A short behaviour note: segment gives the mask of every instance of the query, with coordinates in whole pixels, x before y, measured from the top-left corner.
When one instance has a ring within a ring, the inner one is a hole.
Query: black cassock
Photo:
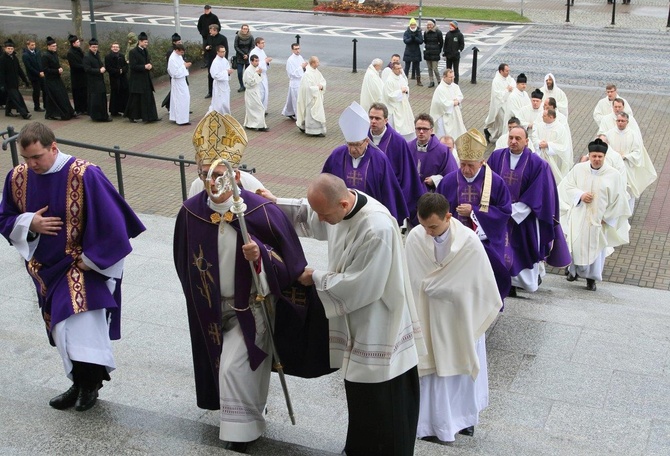
[[[63,120],[68,120],[72,118],[74,114],[74,110],[71,105],[69,99],[65,86],[58,70],[61,66],[58,56],[56,52],[48,51],[42,54],[42,67],[45,74],[45,118],[57,117]]]
[[[80,113],[86,112],[88,108],[87,97],[87,79],[83,64],[84,54],[81,48],[71,47],[70,48],[67,54],[67,59],[70,66],[71,73],[71,85],[75,112],[76,111]]]
[[[128,64],[125,59],[125,56],[120,52],[115,53],[110,51],[105,58],[105,67],[109,75],[110,87],[109,112],[113,115],[119,115],[124,112],[128,102],[129,89],[128,80]]]
[[[84,70],[87,76],[88,102],[88,113],[92,120],[97,121],[103,121],[108,119],[106,89],[104,78],[104,74],[100,72],[102,65],[98,52],[95,54],[90,51],[85,56],[83,62]]]
[[[144,121],[154,121],[158,120],[158,116],[154,96],[154,88],[151,78],[150,71],[145,68],[146,64],[151,63],[147,50],[137,46],[129,52],[129,68],[130,72],[129,83],[129,100],[125,112],[125,116],[131,120],[140,119]]]
[[[4,88],[6,94],[5,107],[6,114],[9,114],[13,108],[17,110],[21,116],[27,116],[28,112],[25,102],[19,91],[19,77],[27,85],[29,85],[28,80],[19,63],[16,53],[10,55],[4,52],[0,58],[0,87]]]

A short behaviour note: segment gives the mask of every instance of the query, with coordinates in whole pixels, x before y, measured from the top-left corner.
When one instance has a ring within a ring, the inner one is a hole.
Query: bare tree
[[[82,34],[82,15],[81,0],[71,0],[72,21],[74,28],[74,34],[81,38]]]

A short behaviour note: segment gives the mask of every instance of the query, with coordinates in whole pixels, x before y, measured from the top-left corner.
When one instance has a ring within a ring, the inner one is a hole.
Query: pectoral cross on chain
[[[363,178],[361,174],[356,170],[354,170],[349,173],[348,173],[346,177],[347,181],[347,184],[351,186],[353,188],[357,188],[359,184],[363,182]]]

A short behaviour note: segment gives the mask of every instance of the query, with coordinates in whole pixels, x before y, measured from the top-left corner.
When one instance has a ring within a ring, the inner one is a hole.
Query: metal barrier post
[[[296,38],[296,42],[299,46],[300,43],[300,39],[302,37],[298,34],[296,34],[295,37]]]
[[[16,141],[12,141],[9,145],[10,146],[10,150],[13,166],[15,167],[19,165],[18,153],[16,143]],[[15,130],[13,126],[8,126],[7,129],[8,138],[12,137],[16,134]]]
[[[353,44],[353,68],[352,73],[357,73],[357,41],[359,41],[355,38],[352,40]]]
[[[116,165],[117,178],[119,190],[119,194],[125,199],[125,195],[123,181],[122,169],[120,153],[118,152],[114,152],[115,163]],[[118,150],[121,148],[116,145],[112,147],[116,150]]]
[[[179,155],[180,181],[181,179],[182,201],[184,201],[187,199],[186,184],[185,168],[184,159],[184,155]]]
[[[473,61],[472,66],[471,83],[473,84],[477,84],[477,61],[479,49],[477,47],[473,47]]]
[[[616,0],[612,0],[612,14],[611,25],[615,25],[615,21],[616,5]]]
[[[567,7],[566,18],[565,22],[569,23],[570,21],[570,11],[571,1],[569,0],[567,0],[566,5]]]
[[[670,5],[669,8],[668,19],[666,27],[669,27],[670,29]]]

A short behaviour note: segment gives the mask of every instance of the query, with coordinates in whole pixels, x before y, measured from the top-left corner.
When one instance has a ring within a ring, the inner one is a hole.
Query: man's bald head
[[[311,182],[307,190],[307,198],[309,203],[312,208],[318,215],[320,220],[334,225],[340,222],[352,208],[355,201],[355,197],[348,189],[344,181],[340,178],[334,175],[327,173],[322,173]]]

